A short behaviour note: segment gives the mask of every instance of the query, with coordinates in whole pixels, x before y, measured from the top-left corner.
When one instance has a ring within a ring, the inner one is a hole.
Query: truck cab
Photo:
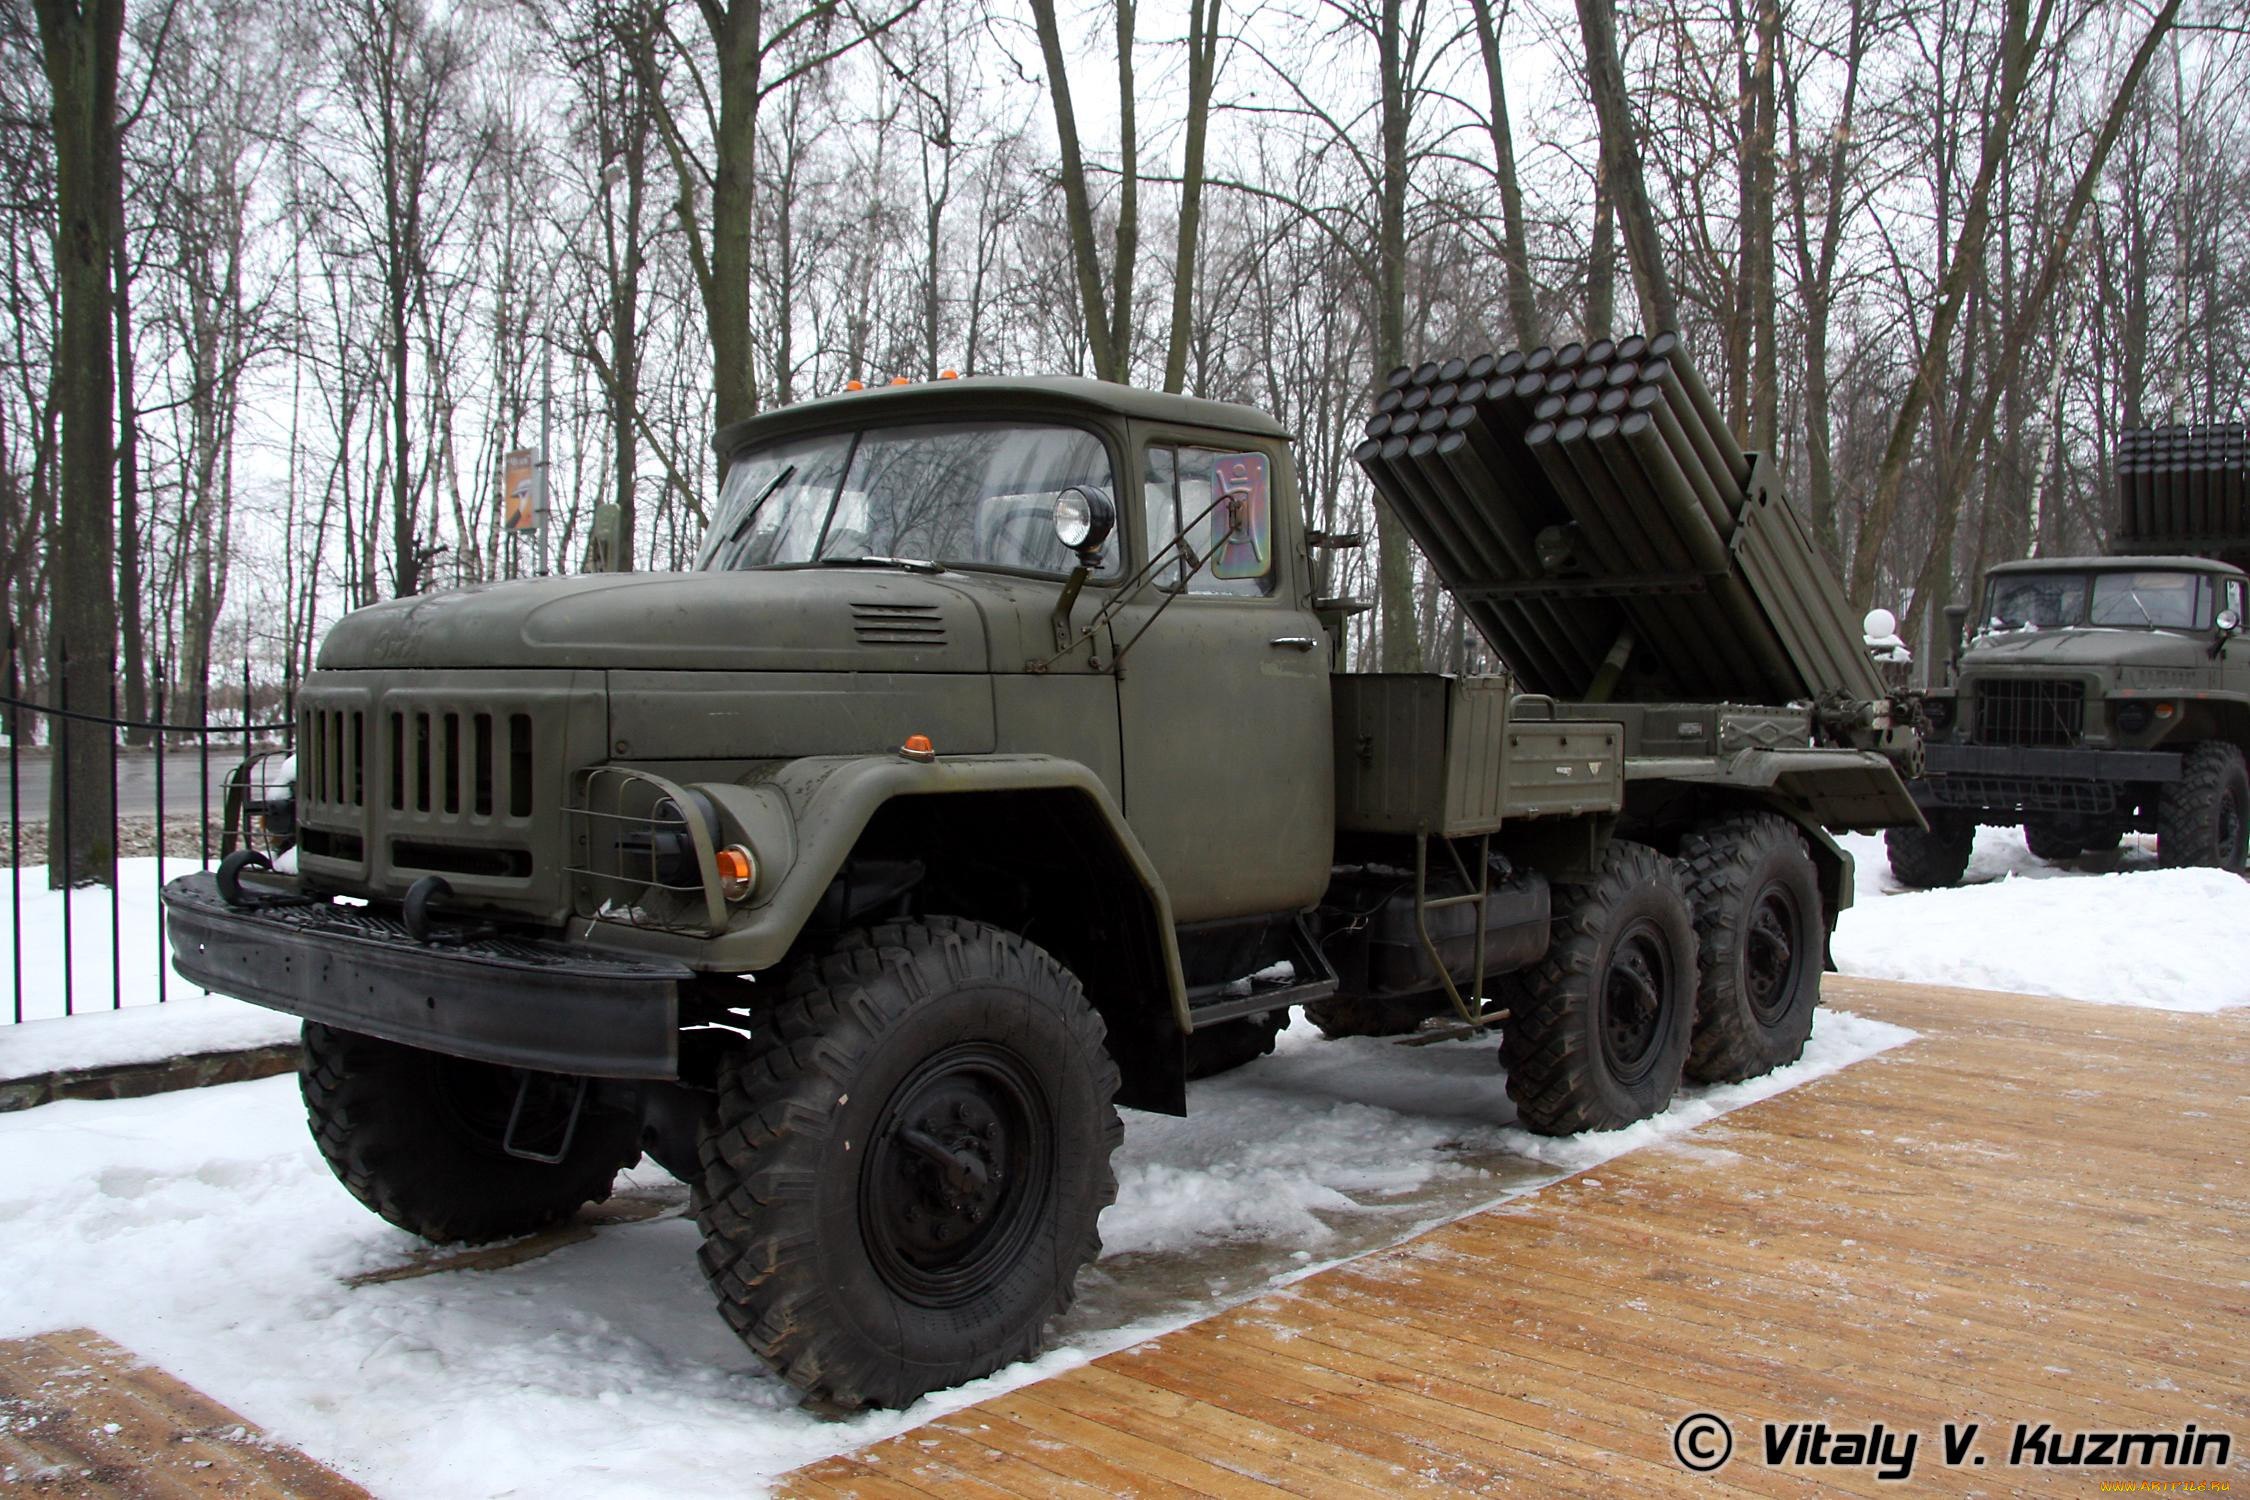
[[[2232,564],[2193,556],[2142,555],[2021,560],[1991,568],[1946,683],[1925,696],[1927,774],[1912,785],[1929,818],[1928,830],[1897,829],[1888,834],[1893,872],[1910,885],[1949,885],[1961,879],[1978,824],[2021,825],[2033,854],[2057,862],[2116,849],[2127,832],[2156,833],[2161,863],[2242,870],[2250,824],[2250,786],[2241,768],[2250,740],[2250,656],[2239,641],[2250,581]]]

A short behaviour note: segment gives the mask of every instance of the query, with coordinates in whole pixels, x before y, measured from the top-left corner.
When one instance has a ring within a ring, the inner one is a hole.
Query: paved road
[[[156,809],[156,757],[152,751],[120,750],[118,758],[118,812],[121,817],[151,817]],[[197,752],[168,752],[164,758],[164,807],[167,818],[193,815],[202,788],[203,759]],[[21,817],[27,822],[44,822],[50,817],[51,773],[49,756],[26,752],[17,759],[22,781],[16,791]],[[225,775],[241,758],[240,745],[223,746],[214,742],[209,757],[209,811],[215,819],[223,814],[223,784]],[[0,824],[8,820],[11,770],[4,752],[0,752]]]

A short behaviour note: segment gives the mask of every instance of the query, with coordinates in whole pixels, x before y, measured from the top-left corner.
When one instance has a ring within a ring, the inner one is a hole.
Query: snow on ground
[[[129,1004],[126,1008],[0,1026],[0,1079],[29,1077],[46,1072],[155,1061],[197,1053],[251,1048],[298,1039],[300,1024],[295,1017],[239,1001],[188,990],[189,998],[175,998],[164,1004]]]
[[[1321,1042],[1301,1019],[1272,1057],[1192,1088],[1188,1120],[1128,1114],[1117,1203],[1102,1220],[1107,1250],[1044,1359],[898,1412],[828,1422],[799,1410],[793,1392],[765,1373],[718,1319],[694,1262],[695,1229],[677,1215],[617,1226],[514,1269],[447,1273],[351,1289],[345,1277],[407,1261],[416,1243],[360,1209],[331,1178],[306,1136],[293,1080],[284,1078],[129,1101],[55,1104],[0,1118],[0,1219],[19,1230],[0,1239],[0,1337],[91,1325],[385,1496],[744,1495],[785,1471],[1191,1320],[1330,1262],[1521,1193],[1910,1039],[1899,1027],[1823,1012],[1805,1061],[1764,1081],[1688,1094],[1663,1118],[1610,1134],[1546,1142],[1516,1128],[1489,1042],[1406,1048],[1379,1039]],[[645,1163],[620,1188],[679,1205],[685,1188]]]
[[[17,933],[21,933],[20,967],[23,1020],[43,1019],[65,1015],[65,973],[71,977],[69,1000],[74,1014],[111,1010],[114,1000],[128,1007],[157,1001],[160,954],[158,859],[120,859],[116,903],[116,955],[112,955],[112,892],[106,887],[86,887],[70,894],[67,966],[64,893],[49,890],[43,865],[0,871],[0,984],[12,984],[19,965]],[[207,993],[170,972],[167,952],[163,955],[165,999],[196,997]],[[162,860],[164,879],[169,880],[198,869],[195,858]]]
[[[2130,835],[2118,852],[2052,866],[2030,855],[2019,829],[1980,829],[1965,884],[1955,890],[1909,891],[1892,878],[1880,836],[1851,835],[1840,840],[1856,859],[1856,904],[1842,915],[1833,941],[1837,967],[1849,974],[2189,1011],[2211,1011],[2250,1004],[2250,881],[2213,870],[2157,869],[2154,838]]]

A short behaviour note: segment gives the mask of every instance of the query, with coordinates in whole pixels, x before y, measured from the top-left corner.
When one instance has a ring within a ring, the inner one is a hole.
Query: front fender
[[[877,811],[897,798],[1065,791],[1081,798],[1094,813],[1151,906],[1172,1010],[1185,1031],[1187,1006],[1168,895],[1155,869],[1099,775],[1080,762],[1037,753],[945,757],[924,764],[896,755],[809,757],[769,765],[743,785],[752,790],[779,794],[792,822],[792,850],[786,869],[716,936],[704,938],[586,921],[583,934],[587,942],[665,954],[707,973],[750,973],[772,968],[784,958]]]

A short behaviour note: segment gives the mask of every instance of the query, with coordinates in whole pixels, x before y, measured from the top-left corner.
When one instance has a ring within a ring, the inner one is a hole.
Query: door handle
[[[1269,643],[1270,647],[1295,649],[1301,652],[1311,652],[1318,642],[1311,636],[1284,636],[1273,638]]]

